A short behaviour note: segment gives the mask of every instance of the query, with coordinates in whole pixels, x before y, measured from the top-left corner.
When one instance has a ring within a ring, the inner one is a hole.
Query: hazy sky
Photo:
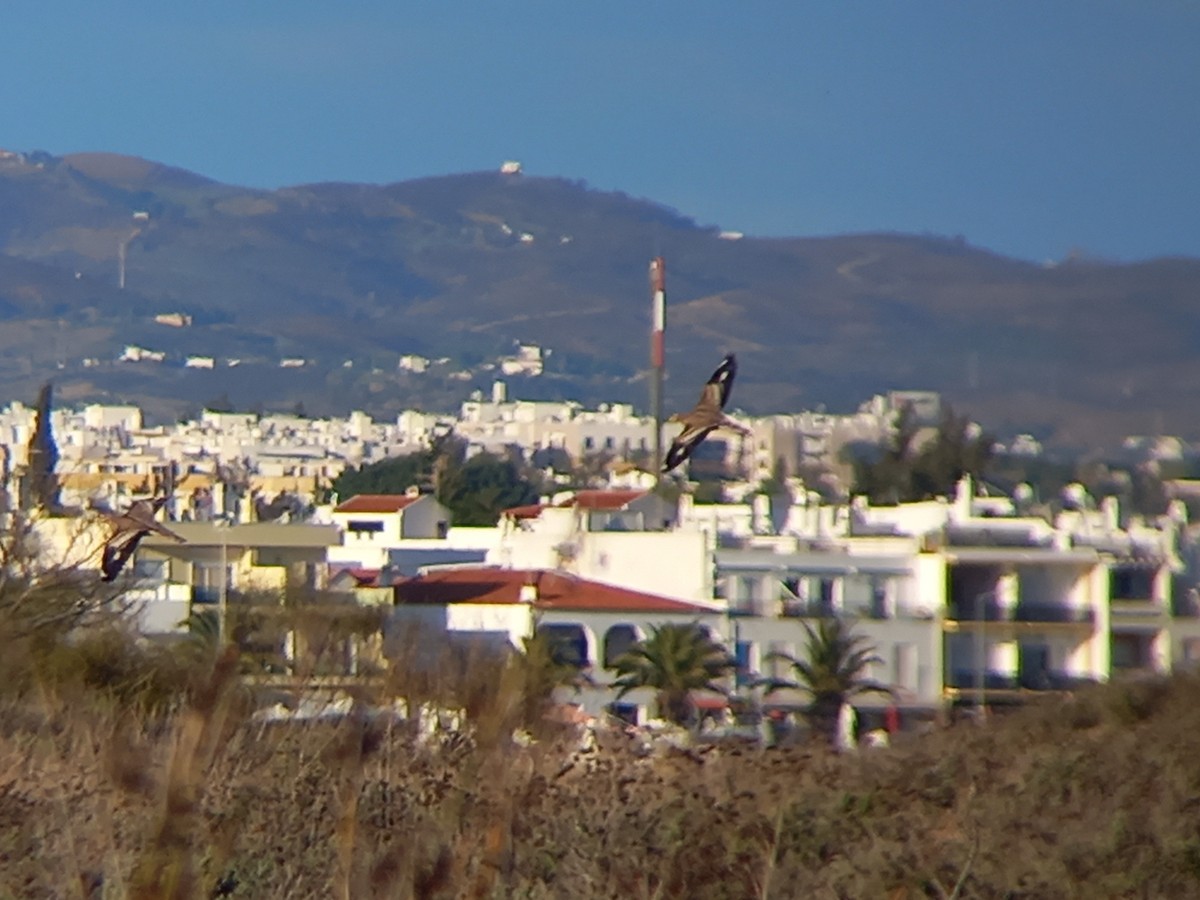
[[[850,0],[782,3],[751,0],[408,2],[401,0],[207,0],[188,4],[148,0],[48,0],[6,5],[0,23],[0,147],[13,150],[116,151],[165,162],[229,183],[266,187],[321,181],[384,182],[497,167],[505,159],[521,160],[529,174],[565,176],[666,204],[699,222],[758,236],[818,235],[879,230],[964,236],[973,244],[1027,259],[1059,258],[1073,250],[1122,261],[1169,254],[1200,256],[1200,3],[1195,0]]]

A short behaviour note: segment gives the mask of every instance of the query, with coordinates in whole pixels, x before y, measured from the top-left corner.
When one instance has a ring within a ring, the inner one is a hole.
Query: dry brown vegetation
[[[474,741],[424,745],[403,724],[369,714],[369,696],[342,720],[279,725],[256,722],[233,648],[183,667],[108,638],[106,666],[96,650],[56,649],[57,666],[11,691],[0,710],[0,897],[81,898],[379,898],[924,897],[1200,897],[1200,755],[1197,751],[1199,677],[1110,685],[999,718],[982,727],[967,723],[881,749],[839,757],[817,746],[762,750],[734,747],[640,759],[617,743],[571,759],[568,744],[550,734],[528,748],[508,741],[520,685],[507,675],[459,682],[475,728]],[[401,682],[378,690],[403,694]]]

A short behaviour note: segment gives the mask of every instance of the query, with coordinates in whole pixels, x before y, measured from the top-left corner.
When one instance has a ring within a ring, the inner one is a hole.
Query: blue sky
[[[183,5],[151,0],[47,0],[6,6],[0,33],[0,148],[57,153],[98,150],[140,155],[234,184],[267,187],[322,181],[384,182],[497,167],[504,159],[519,159],[529,174],[563,176],[663,203],[698,221],[759,236],[803,236],[879,230],[963,236],[973,244],[1025,259],[1060,258],[1073,250],[1116,261],[1182,254],[1200,257],[1200,4],[1192,0],[847,0],[838,3],[680,0],[473,2],[214,0]]]

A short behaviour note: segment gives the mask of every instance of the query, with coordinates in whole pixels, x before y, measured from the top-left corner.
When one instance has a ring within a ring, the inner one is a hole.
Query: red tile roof
[[[377,568],[351,567],[345,567],[331,574],[331,578],[338,578],[339,576],[346,575],[352,578],[360,586],[377,586],[378,580],[381,570]]]
[[[516,519],[533,519],[538,517],[544,507],[542,504],[530,504],[509,508],[502,511],[501,515]]]
[[[574,496],[557,505],[562,506],[573,506],[584,509],[601,510],[621,510],[634,500],[648,494],[646,490],[580,490],[575,492]]]
[[[698,615],[713,612],[710,608],[688,602],[641,592],[580,578],[550,570],[503,569],[496,567],[467,567],[432,571],[394,585],[396,604],[445,604],[452,603],[519,604],[522,586],[533,583],[539,592],[533,606],[546,610],[609,611],[688,614]]]
[[[644,496],[649,491],[641,490],[609,490],[585,489],[574,492],[572,496],[555,504],[559,508],[577,508],[587,510],[621,510],[634,500]],[[536,519],[547,506],[543,504],[531,504],[509,508],[501,512],[503,516],[519,520]]]
[[[400,494],[359,494],[338,505],[333,511],[337,513],[392,513],[402,510],[421,498]]]

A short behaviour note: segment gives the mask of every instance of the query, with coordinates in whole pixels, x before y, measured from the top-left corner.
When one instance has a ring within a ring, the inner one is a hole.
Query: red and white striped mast
[[[651,391],[651,406],[655,424],[653,465],[656,481],[662,470],[662,431],[663,427],[662,402],[665,362],[665,261],[659,256],[651,260],[649,268],[652,303],[651,364],[652,368]]]

